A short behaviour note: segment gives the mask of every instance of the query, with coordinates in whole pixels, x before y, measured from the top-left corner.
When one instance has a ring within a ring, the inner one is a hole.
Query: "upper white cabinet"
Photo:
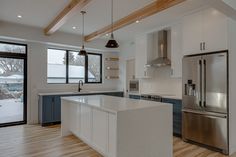
[[[152,74],[152,69],[150,68],[145,67],[145,66],[150,59],[152,58],[153,40],[153,35],[151,34],[144,34],[136,37],[136,43],[135,41],[136,46],[135,53],[135,77],[138,78],[151,78],[153,73]]]
[[[223,50],[227,49],[227,17],[223,14],[216,10],[212,8],[208,9],[206,9],[201,11],[185,17],[183,21],[183,31],[182,29],[183,35],[183,54],[186,55],[200,53],[216,51]]]
[[[176,23],[171,26],[171,66],[172,72],[171,77],[176,78],[181,78],[182,76],[182,60],[183,56],[182,51],[182,23]]]

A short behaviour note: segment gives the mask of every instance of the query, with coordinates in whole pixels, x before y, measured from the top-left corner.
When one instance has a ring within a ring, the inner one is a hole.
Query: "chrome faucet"
[[[81,80],[79,80],[78,87],[78,92],[80,92],[82,90],[81,85],[83,86],[83,81]]]

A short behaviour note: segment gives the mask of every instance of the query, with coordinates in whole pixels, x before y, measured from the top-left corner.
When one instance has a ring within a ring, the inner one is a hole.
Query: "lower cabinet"
[[[182,134],[182,102],[181,100],[171,99],[164,98],[163,97],[162,102],[167,103],[173,104],[173,131],[174,135],[181,136]]]
[[[71,124],[69,124],[71,132],[77,136],[79,136],[80,132],[80,127],[81,119],[79,115],[80,115],[80,113],[81,109],[79,105],[74,104],[70,104],[69,108],[69,112],[72,114],[69,114],[69,123]]]
[[[92,111],[92,140],[95,147],[102,152],[107,152],[108,148],[108,136],[107,136],[109,131],[108,128],[109,124],[108,123],[108,115],[110,115],[106,112],[94,109]]]
[[[115,96],[120,97],[124,97],[124,92],[112,92],[110,93],[105,93],[102,95]]]
[[[135,95],[129,94],[129,98],[134,99],[140,99],[142,97],[139,95]]]
[[[71,104],[72,105],[74,110],[78,110],[70,113],[70,116],[73,117],[77,115],[77,121],[73,120],[69,118],[69,121],[73,121],[74,122],[69,122],[70,124],[69,128],[70,128],[71,132],[83,140],[87,143],[91,144],[98,152],[105,155],[106,154],[110,154],[107,156],[112,157],[116,157],[116,114],[111,113],[94,108],[84,105],[80,105],[76,104],[76,105]],[[72,130],[71,129],[76,129],[75,124],[79,125],[78,126],[76,130]],[[80,110],[76,109],[76,106],[77,105],[77,108],[80,108]]]
[[[64,96],[80,96],[78,95],[48,95],[44,96],[39,96],[39,102],[38,106],[39,114],[38,112],[39,118],[39,122],[42,126],[47,125],[51,125],[56,123],[60,123],[61,121],[61,97]],[[100,93],[103,95],[115,96],[120,97],[124,97],[124,92],[108,92],[106,93]],[[92,93],[88,94],[81,94],[84,95],[96,95]]]
[[[61,103],[60,96],[44,96],[39,98],[39,120],[42,125],[47,125],[45,124],[59,122],[61,121]]]
[[[109,132],[108,137],[108,156],[111,157],[116,157],[117,139],[116,140],[117,134],[117,118],[115,114],[109,113],[108,123],[109,127],[108,128]]]
[[[82,139],[83,137],[83,140],[88,141],[90,141],[91,140],[92,126],[91,122],[92,118],[92,109],[90,107],[83,105],[81,105],[80,108],[81,109],[80,114],[80,135]]]

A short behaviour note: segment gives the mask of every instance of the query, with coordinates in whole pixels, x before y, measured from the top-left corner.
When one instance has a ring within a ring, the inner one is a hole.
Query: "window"
[[[101,55],[97,54],[88,54],[88,77],[87,81],[91,83],[101,82],[102,79],[101,74],[102,67],[101,66],[102,63],[100,62],[102,62],[101,57]]]
[[[48,75],[47,82],[50,83],[78,83],[80,79],[81,80],[86,83],[102,83],[102,56],[103,55],[94,53],[90,53],[89,52],[87,56],[79,56],[77,51],[61,50],[52,49],[48,49]]]
[[[14,44],[14,45],[10,43],[6,43],[2,42],[0,44],[0,50],[1,52],[10,53],[19,53],[24,54],[26,53],[26,49],[24,45],[18,44]]]
[[[69,60],[68,58],[69,66],[69,83],[78,83],[80,79],[81,80],[84,82],[85,82],[85,57],[83,56],[78,55],[78,52],[69,51]]]
[[[48,53],[47,54],[48,58],[47,73],[47,82],[50,83],[66,83],[66,51],[64,50],[48,49]]]

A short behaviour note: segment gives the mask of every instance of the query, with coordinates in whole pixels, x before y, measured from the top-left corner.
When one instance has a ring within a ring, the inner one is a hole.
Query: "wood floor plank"
[[[60,137],[60,125],[51,126],[47,127],[42,127],[38,125],[20,125],[22,126],[17,126],[2,128],[0,128],[0,157],[102,157],[102,156],[79,139],[72,135],[65,137]],[[198,146],[183,142],[180,138],[173,137],[173,147],[174,157],[227,157],[227,156]],[[230,157],[236,157],[235,155]]]

